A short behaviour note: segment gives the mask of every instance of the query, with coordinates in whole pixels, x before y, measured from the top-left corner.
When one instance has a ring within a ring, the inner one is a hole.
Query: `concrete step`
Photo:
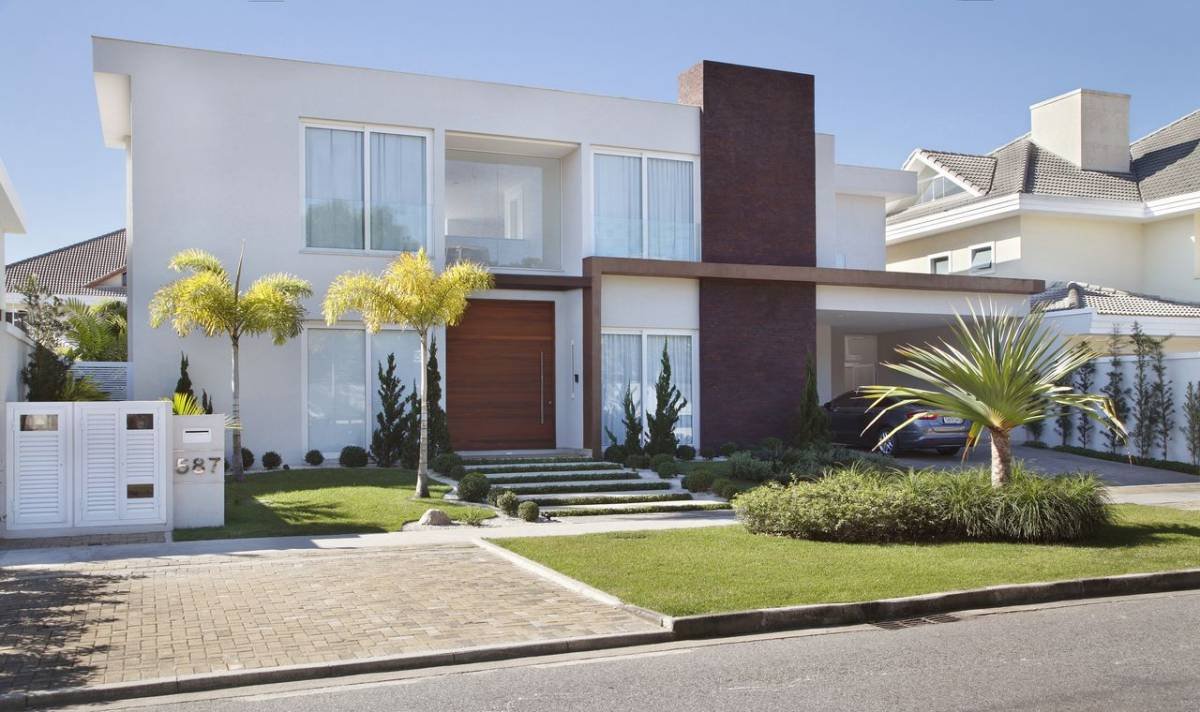
[[[487,472],[481,473],[490,480],[520,477],[534,478],[551,477],[555,478],[568,479],[584,476],[597,476],[601,475],[612,476],[619,474],[623,477],[630,480],[641,476],[632,470],[610,469],[581,469],[568,471],[539,471]]]
[[[638,490],[570,493],[526,494],[515,491],[521,501],[532,499],[543,501],[567,501],[580,498],[601,498],[615,500],[638,498],[652,501],[656,498],[667,496],[675,497],[679,500],[692,500],[692,495],[685,491],[663,490]],[[663,501],[677,501],[675,500],[659,500]]]
[[[464,468],[469,471],[476,470],[491,470],[514,469],[526,467],[577,467],[581,468],[599,466],[604,469],[607,465],[609,469],[618,467],[617,463],[607,463],[599,461],[588,461],[584,460],[574,461],[541,461],[533,460],[517,462],[485,464],[472,463],[467,459],[463,463]]]
[[[704,500],[693,499],[684,500],[653,502],[640,502],[610,503],[583,505],[553,506],[549,505],[542,508],[542,512],[552,516],[559,512],[580,510],[584,511],[593,510],[634,510],[651,506],[664,509],[679,509],[686,510],[708,505],[724,504],[724,500]]]
[[[510,490],[517,494],[554,494],[558,490],[563,493],[586,494],[610,491],[615,492],[625,491],[652,492],[660,492],[674,489],[673,482],[662,480],[648,480],[642,480],[564,481],[512,484],[498,484],[493,487],[499,490]],[[573,488],[564,492],[558,488]],[[636,482],[638,487],[630,486]]]

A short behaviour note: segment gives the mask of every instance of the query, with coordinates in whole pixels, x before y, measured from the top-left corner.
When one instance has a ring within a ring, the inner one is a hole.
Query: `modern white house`
[[[815,358],[822,396],[888,376],[878,365],[895,343],[942,331],[948,315],[976,296],[1021,309],[1045,286],[1035,275],[909,274],[886,270],[885,206],[917,195],[917,177],[911,172],[837,164],[833,137],[814,133],[813,76],[704,61],[681,74],[679,102],[648,101],[96,38],[94,70],[104,142],[127,154],[128,299],[133,399],[156,399],[174,388],[181,349],[190,356],[192,382],[214,394],[218,411],[228,407],[229,343],[149,328],[147,306],[156,289],[174,278],[166,262],[182,248],[203,248],[232,265],[244,244],[246,277],[286,270],[313,283],[305,333],[281,347],[259,338],[242,344],[243,417],[247,446],[295,462],[310,448],[330,454],[370,441],[377,362],[395,352],[407,383],[418,375],[416,336],[398,327],[371,336],[353,319],[329,327],[320,318],[320,301],[333,277],[348,270],[380,271],[401,251],[425,248],[439,267],[458,259],[481,261],[495,273],[496,289],[476,296],[462,324],[437,336],[452,443],[458,451],[603,449],[605,427],[619,433],[620,399],[631,388],[644,411],[650,409],[663,348],[670,354],[674,380],[688,401],[677,434],[697,447],[786,435],[803,390],[806,359]]]
[[[1166,343],[1179,404],[1186,382],[1200,379],[1200,143],[1200,111],[1193,112],[1141,138],[1129,141],[1129,95],[1080,89],[1031,105],[1029,132],[984,155],[919,148],[912,152],[903,167],[918,174],[918,194],[888,202],[886,257],[888,271],[936,275],[971,275],[1045,279],[1048,289],[1032,299],[1048,311],[1048,321],[1068,337],[1092,342],[1100,351],[1114,328],[1128,335],[1135,321],[1150,335],[1170,338]],[[1173,457],[1188,459],[1179,442]]]

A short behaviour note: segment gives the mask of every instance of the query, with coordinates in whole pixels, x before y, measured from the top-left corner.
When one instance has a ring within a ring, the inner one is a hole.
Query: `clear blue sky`
[[[1028,104],[1080,86],[1132,93],[1131,132],[1135,138],[1200,107],[1200,42],[1195,41],[1200,11],[1195,3],[1080,1],[826,0],[821,2],[740,0],[667,2],[621,0],[510,2],[317,0],[254,1],[114,0],[0,0],[0,151],[26,213],[29,235],[8,237],[9,261],[121,227],[125,218],[122,152],[102,146],[91,74],[91,34],[187,46],[672,101],[677,73],[702,58],[808,72],[816,75],[817,129],[836,134],[840,162],[896,167],[916,145],[964,151],[987,151],[1028,130]]]

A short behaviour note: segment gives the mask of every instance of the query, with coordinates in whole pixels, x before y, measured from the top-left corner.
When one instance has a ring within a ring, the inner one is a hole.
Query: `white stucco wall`
[[[930,273],[930,258],[940,255],[948,255],[951,260],[951,273],[966,273],[970,264],[970,247],[982,244],[994,244],[994,269],[989,276],[1008,277],[1040,277],[1038,266],[1022,260],[1022,239],[1020,218],[1012,217],[963,229],[950,231],[928,237],[886,246],[887,270],[892,271],[923,273]]]
[[[301,205],[302,119],[312,119],[428,130],[432,181],[429,192],[434,229],[429,252],[440,263],[442,256],[444,157],[447,132],[462,132],[572,144],[562,160],[564,272],[578,274],[591,232],[591,150],[599,146],[689,155],[699,154],[699,111],[696,107],[195,50],[103,39],[94,40],[94,69],[104,77],[130,75],[131,135],[128,145],[130,347],[134,398],[154,399],[169,393],[177,380],[180,349],[190,356],[192,382],[212,393],[218,410],[229,409],[230,358],[228,340],[190,336],[182,340],[167,329],[149,329],[146,306],[155,290],[175,276],[165,266],[178,250],[194,247],[209,250],[232,267],[245,240],[245,273],[250,280],[267,272],[287,271],[311,281],[316,295],[306,303],[311,316],[319,318],[320,301],[333,277],[348,270],[381,271],[391,256],[305,250]],[[277,347],[266,338],[246,338],[242,347],[243,416],[248,446],[257,452],[272,448],[292,462],[301,456],[304,425],[300,339]],[[569,363],[571,338],[575,339],[577,355],[582,342],[577,320],[580,298],[539,292],[538,297],[559,303],[558,384],[565,389],[573,383]],[[582,399],[559,393],[559,446],[576,447],[581,444]],[[101,116],[113,116],[105,101],[120,100],[120,92],[101,93]],[[106,119],[106,133],[121,122]]]
[[[1197,248],[1197,237],[1200,233],[1200,213],[1146,224],[1143,228],[1143,238],[1144,254],[1142,280],[1147,292],[1164,297],[1195,302],[1200,300],[1200,252]]]
[[[603,276],[601,290],[602,328],[655,328],[699,330],[699,281],[691,279]]]

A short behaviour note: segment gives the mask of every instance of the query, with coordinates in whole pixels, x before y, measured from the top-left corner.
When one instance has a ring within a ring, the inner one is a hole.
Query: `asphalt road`
[[[957,620],[894,630],[868,626],[788,635],[685,643],[459,668],[312,682],[134,702],[139,709],[185,712],[433,711],[450,710],[590,711],[825,710],[1184,710],[1200,710],[1200,591],[1172,594],[1067,603],[1043,608],[977,612],[958,615]]]

